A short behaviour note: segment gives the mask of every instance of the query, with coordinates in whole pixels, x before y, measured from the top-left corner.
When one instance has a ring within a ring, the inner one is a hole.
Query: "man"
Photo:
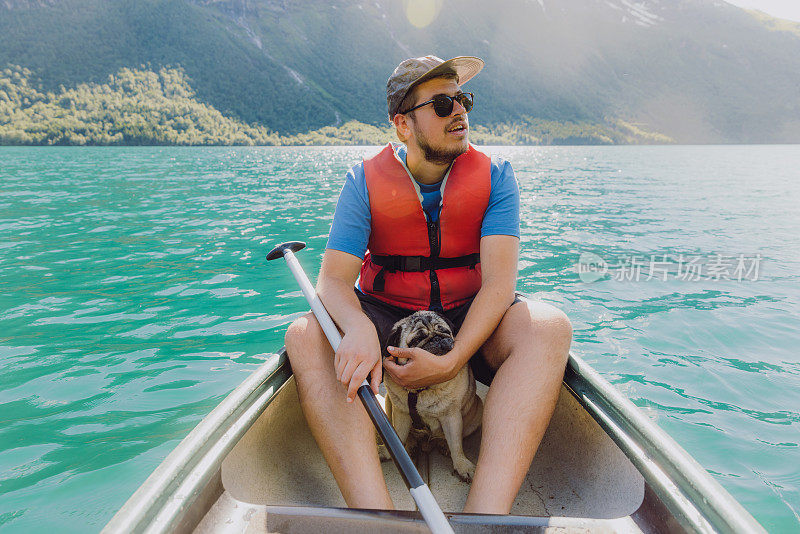
[[[513,171],[507,161],[493,161],[468,144],[468,113],[472,107],[472,97],[460,88],[483,67],[482,59],[462,57],[444,61],[432,55],[403,61],[390,77],[386,88],[389,116],[403,145],[389,145],[376,156],[356,166],[349,172],[338,202],[316,289],[344,337],[335,355],[312,313],[293,322],[286,334],[286,347],[297,382],[300,401],[310,427],[350,508],[393,508],[376,450],[374,429],[362,405],[354,401],[359,386],[367,376],[376,394],[382,377],[381,347],[394,321],[419,309],[434,309],[448,316],[458,328],[453,350],[444,356],[434,356],[421,349],[388,348],[393,357],[409,359],[402,367],[389,358],[382,364],[398,383],[409,388],[420,388],[452,378],[463,365],[471,364],[478,379],[490,384],[484,407],[481,445],[476,471],[464,512],[508,514],[554,409],[568,356],[572,330],[567,315],[545,303],[526,304],[515,297],[519,240],[519,195]]]

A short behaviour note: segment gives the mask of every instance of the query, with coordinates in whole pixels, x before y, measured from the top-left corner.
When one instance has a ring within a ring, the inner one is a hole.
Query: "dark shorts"
[[[355,290],[363,310],[367,316],[375,325],[381,346],[382,353],[384,352],[387,344],[387,340],[392,328],[396,322],[414,313],[414,310],[397,307],[379,300],[374,297],[365,294],[356,288]],[[469,364],[476,379],[489,386],[494,376],[495,372],[487,363],[479,351],[470,358]],[[451,321],[455,328],[454,334],[458,333],[472,303],[472,298],[467,303],[449,310],[444,311],[443,315]],[[512,305],[522,301],[518,293]]]

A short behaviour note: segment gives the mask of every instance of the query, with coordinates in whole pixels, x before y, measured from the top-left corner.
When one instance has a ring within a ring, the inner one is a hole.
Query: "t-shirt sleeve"
[[[519,216],[520,202],[519,190],[513,169],[507,161],[498,159],[492,162],[491,175],[491,189],[489,203],[482,222],[481,237],[489,235],[503,235],[520,236],[520,220]]]
[[[326,248],[348,253],[363,259],[367,249],[370,233],[371,219],[367,189],[362,162],[352,168],[348,173],[337,203]]]

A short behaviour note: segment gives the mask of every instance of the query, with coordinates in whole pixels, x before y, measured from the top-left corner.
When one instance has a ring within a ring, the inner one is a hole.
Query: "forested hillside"
[[[385,82],[393,67],[405,57],[434,53],[444,58],[471,53],[487,59],[486,69],[468,86],[477,96],[472,118],[475,134],[528,142],[638,142],[733,143],[800,142],[800,32],[795,24],[756,15],[716,0],[553,0],[523,1],[437,0],[430,2],[377,0],[0,0],[0,70],[28,69],[25,79],[42,95],[37,102],[50,102],[64,110],[63,95],[125,94],[126,89],[109,81],[130,69],[162,79],[166,68],[181,71],[179,86],[189,88],[191,99],[179,91],[158,96],[151,129],[131,123],[126,130],[94,124],[84,133],[45,136],[17,123],[13,130],[26,132],[29,142],[71,142],[83,134],[87,142],[224,142],[290,142],[325,129],[336,139],[386,133]],[[209,114],[202,119],[190,114],[185,126],[163,109],[173,106],[198,106]],[[17,107],[13,119],[37,122],[32,111]],[[100,121],[97,111],[84,110],[81,121]],[[68,114],[65,110],[51,128],[62,128]],[[437,8],[429,13],[414,11],[420,4]],[[13,142],[8,124],[0,124],[7,133],[2,142]],[[126,116],[121,108],[110,120]]]
[[[281,135],[262,126],[252,126],[240,120],[227,117],[209,105],[198,101],[185,75],[180,69],[162,68],[157,72],[126,68],[109,77],[106,83],[83,83],[74,88],[62,88],[54,93],[32,85],[29,69],[17,67],[0,70],[0,144],[11,145],[356,145],[383,144],[396,138],[390,125],[377,126],[351,121],[337,127],[328,126],[304,134]],[[523,118],[515,124],[501,124],[491,128],[476,126],[472,134],[472,141],[482,144],[602,144],[670,141],[662,136],[648,134],[621,122],[608,125],[585,123],[564,123]]]

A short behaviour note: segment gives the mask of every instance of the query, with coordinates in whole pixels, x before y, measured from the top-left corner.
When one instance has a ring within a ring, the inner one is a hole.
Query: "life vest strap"
[[[480,262],[480,253],[473,253],[467,255],[455,257],[421,256],[379,255],[370,255],[371,262],[381,267],[374,280],[372,290],[376,292],[383,292],[385,288],[385,271],[419,272],[460,267],[467,267],[472,268]]]
[[[418,272],[459,267],[473,267],[480,262],[480,253],[473,253],[467,255],[455,257],[423,256],[377,255],[371,255],[370,257],[373,263],[390,271]]]
[[[416,407],[418,398],[418,392],[428,388],[422,388],[421,390],[411,391],[408,392],[408,398],[409,414],[412,420],[412,429],[424,430],[427,428],[420,415]]]

